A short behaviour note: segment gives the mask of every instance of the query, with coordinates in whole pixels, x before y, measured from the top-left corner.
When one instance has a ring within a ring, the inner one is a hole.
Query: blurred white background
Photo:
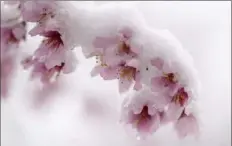
[[[199,99],[202,134],[198,140],[187,138],[183,140],[178,140],[172,128],[168,126],[162,128],[150,138],[146,141],[137,141],[130,132],[118,124],[119,114],[119,109],[122,99],[117,92],[117,86],[116,82],[112,81],[105,82],[98,77],[93,79],[90,78],[89,73],[93,65],[91,60],[85,60],[79,51],[77,51],[80,60],[79,66],[76,72],[64,78],[65,87],[54,96],[47,98],[42,106],[33,104],[34,98],[30,92],[34,87],[27,82],[28,72],[19,69],[15,78],[15,85],[12,89],[11,97],[7,100],[1,102],[1,146],[110,146],[152,146],[156,145],[163,146],[223,146],[231,146],[231,140],[231,72],[231,2],[196,2],[127,2],[126,4],[132,3],[136,5],[146,19],[147,23],[154,28],[168,29],[172,33],[181,41],[184,47],[192,54],[199,72],[202,85],[202,91]],[[32,52],[36,47],[40,40],[39,38],[29,38],[28,42],[22,48],[27,52]],[[100,4],[107,2],[96,2]]]

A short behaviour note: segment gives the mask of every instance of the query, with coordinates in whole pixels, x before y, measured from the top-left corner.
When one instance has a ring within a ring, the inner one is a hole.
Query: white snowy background
[[[28,72],[19,68],[15,76],[10,98],[5,101],[1,101],[1,146],[197,146],[231,146],[231,140],[231,71],[231,2],[196,2],[127,2],[124,4],[129,4],[134,3],[135,5],[145,17],[148,24],[155,28],[167,29],[178,38],[193,57],[200,75],[200,79],[202,83],[202,91],[199,98],[199,111],[201,119],[201,137],[197,140],[190,137],[179,141],[171,126],[167,126],[160,129],[151,137],[145,141],[139,141],[135,139],[128,129],[124,129],[118,122],[120,111],[120,105],[123,98],[118,94],[116,81],[104,81],[99,77],[91,79],[89,73],[94,64],[92,60],[86,60],[82,55],[80,49],[77,48],[77,53],[79,57],[79,66],[76,72],[66,76],[63,80],[65,86],[62,90],[57,91],[55,95],[46,99],[43,105],[35,105],[34,98],[30,92],[35,87],[27,82]],[[28,42],[23,45],[24,52],[32,52],[38,44],[41,38],[28,38]],[[95,3],[102,4],[107,2],[97,2]]]

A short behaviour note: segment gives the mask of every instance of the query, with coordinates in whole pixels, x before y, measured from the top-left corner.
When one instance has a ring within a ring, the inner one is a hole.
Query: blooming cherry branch
[[[122,122],[130,125],[137,131],[140,136],[147,136],[154,133],[161,125],[172,122],[180,137],[184,137],[188,134],[196,134],[199,130],[196,113],[188,112],[188,107],[193,104],[199,93],[199,83],[196,71],[191,57],[186,50],[184,50],[178,41],[167,31],[154,30],[147,25],[137,9],[120,4],[96,6],[92,5],[88,6],[80,5],[74,6],[69,2],[52,1],[25,1],[20,3],[22,16],[24,21],[36,23],[36,26],[28,33],[32,36],[39,35],[44,38],[36,51],[22,62],[25,68],[32,67],[32,77],[39,77],[44,84],[49,84],[54,76],[57,77],[61,73],[71,73],[76,69],[77,61],[73,49],[80,46],[86,58],[96,57],[96,64],[90,74],[93,76],[100,75],[105,80],[118,80],[118,89],[120,93],[127,93],[133,89],[133,94],[126,98],[122,105]]]
[[[32,72],[32,77],[38,76],[44,84],[48,84],[52,82],[52,79],[56,78],[61,72],[66,74],[74,71],[77,64],[77,60],[75,54],[73,53],[74,45],[70,44],[66,37],[67,36],[68,28],[64,22],[64,17],[68,18],[68,14],[64,12],[63,13],[59,10],[63,8],[58,2],[50,1],[26,1],[21,3],[21,8],[22,16],[25,21],[31,22],[35,22],[36,26],[28,33],[32,36],[41,35],[39,36],[45,37],[33,55],[28,57],[24,60],[22,62],[25,68],[33,67]]]

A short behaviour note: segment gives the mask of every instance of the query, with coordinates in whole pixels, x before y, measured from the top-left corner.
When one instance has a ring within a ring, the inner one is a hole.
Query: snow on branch
[[[23,61],[25,68],[33,66],[32,75],[40,77],[42,82],[46,84],[50,82],[53,76],[57,77],[61,72],[66,73],[71,73],[76,69],[77,61],[73,49],[80,46],[86,58],[96,57],[96,65],[91,72],[91,76],[100,75],[105,80],[118,80],[118,91],[121,93],[127,93],[132,90],[133,94],[126,98],[122,106],[122,122],[131,125],[141,136],[145,136],[154,132],[162,125],[171,122],[176,126],[174,126],[180,137],[184,137],[188,134],[198,133],[199,128],[197,122],[197,114],[188,109],[194,104],[199,93],[199,81],[193,60],[187,51],[182,47],[180,43],[171,33],[166,30],[156,30],[149,27],[146,23],[143,17],[136,8],[122,4],[89,5],[80,4],[74,5],[70,2],[61,2],[51,0],[49,1],[25,1],[21,2],[21,9],[22,17],[24,21],[36,23],[36,26],[28,33],[32,36],[39,35],[44,37],[44,38],[37,50],[30,56]]]
[[[74,44],[70,43],[71,37],[69,34],[69,19],[69,15],[58,2],[50,1],[25,1],[21,3],[21,8],[22,16],[25,21],[31,22],[35,22],[36,26],[31,30],[29,32],[30,35],[33,36],[39,35],[45,38],[43,40],[33,55],[26,58],[23,62],[26,69],[31,66],[33,67],[32,72],[32,77],[36,76],[39,77],[44,84],[48,84],[52,82],[52,79],[57,77],[61,72],[66,73],[70,73],[74,71],[77,64],[77,60],[75,55],[73,52]]]

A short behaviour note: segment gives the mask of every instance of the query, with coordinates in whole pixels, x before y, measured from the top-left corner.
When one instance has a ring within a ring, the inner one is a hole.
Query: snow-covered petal
[[[100,76],[105,80],[109,80],[116,79],[118,76],[118,67],[106,67],[108,66],[104,67],[100,73]]]
[[[61,62],[62,64],[65,60],[66,51],[63,49],[63,47],[59,48],[54,49],[54,51],[50,51],[46,58],[45,63],[46,68],[48,69],[52,68],[57,65],[61,65]]]
[[[157,69],[162,70],[164,63],[164,61],[163,60],[159,58],[156,58],[151,60],[151,64],[157,68]]]
[[[189,135],[193,135],[197,136],[199,133],[199,125],[198,125],[196,117],[194,115],[190,114],[191,115],[185,115],[176,121],[175,125],[174,126],[177,133],[180,138],[183,138]]]
[[[48,1],[44,2],[46,1],[39,2],[31,1],[27,1],[22,3],[22,12],[21,10],[23,18],[26,21],[33,22],[37,22],[44,18],[45,16],[54,11],[54,2],[53,2],[49,0]]]
[[[164,122],[171,122],[176,120],[179,119],[179,118],[181,115],[184,109],[184,107],[182,107],[174,103],[170,103],[167,110],[164,112],[163,119]]]
[[[129,89],[132,85],[133,84],[133,80],[126,79],[122,78],[120,78],[119,83],[119,93],[123,93],[129,90]]]
[[[118,42],[118,38],[116,37],[96,37],[96,38],[93,43],[93,46],[96,48],[101,48],[105,49],[112,46],[113,45],[117,44]]]
[[[136,72],[135,77],[135,81],[134,90],[139,91],[141,89],[142,89],[141,77],[140,72]]]

